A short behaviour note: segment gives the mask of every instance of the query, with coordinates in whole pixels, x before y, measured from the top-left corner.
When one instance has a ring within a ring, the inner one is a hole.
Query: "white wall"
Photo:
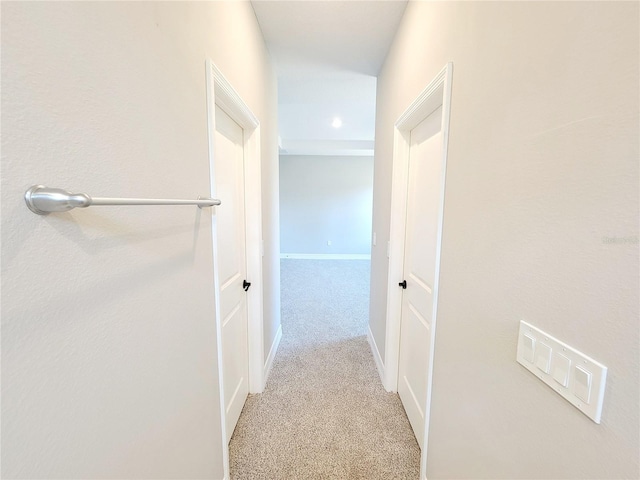
[[[280,155],[280,197],[281,253],[286,254],[354,254],[365,255],[370,253],[372,204],[373,166],[373,158],[357,156],[298,156]],[[327,241],[331,241],[331,246],[327,245]]]
[[[372,255],[371,327],[379,348],[384,349],[386,282],[393,123],[448,60],[454,62],[452,107],[443,240],[439,321],[436,337],[431,432],[428,455],[427,478],[572,478],[638,478],[639,425],[638,218],[638,84],[639,41],[638,2],[410,2],[378,80],[373,229],[379,236]],[[601,426],[595,424],[515,362],[518,321],[524,318],[610,367]]]
[[[279,174],[278,129],[277,116],[278,108],[277,79],[276,74],[267,51],[263,50],[260,56],[261,62],[257,64],[265,68],[265,76],[244,79],[246,90],[259,89],[260,85],[256,84],[256,79],[261,78],[264,84],[263,100],[264,104],[260,106],[263,116],[258,118],[261,122],[262,164],[262,215],[264,250],[263,265],[263,324],[264,358],[266,362],[274,344],[281,321],[280,294],[280,251]],[[250,63],[244,67],[250,68]]]
[[[211,246],[211,211],[188,207],[100,207],[41,217],[28,212],[21,195],[34,182],[104,196],[176,197],[192,198],[209,192],[205,82],[205,58],[212,58],[261,121],[265,205],[277,205],[276,82],[254,13],[249,2],[110,2],[2,3],[2,478],[223,478]],[[277,216],[265,212],[265,285],[278,276]],[[268,322],[280,321],[274,312],[278,301],[269,299],[277,287],[270,287],[265,296]]]

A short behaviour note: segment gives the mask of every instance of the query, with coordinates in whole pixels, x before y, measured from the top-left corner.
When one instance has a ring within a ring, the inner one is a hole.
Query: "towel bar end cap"
[[[41,185],[34,185],[25,192],[25,201],[29,209],[33,212],[39,215],[46,215],[52,212],[61,212],[68,211],[74,208],[79,207],[83,208],[91,205],[91,197],[85,194],[73,194],[64,190],[55,188],[51,188]]]
[[[27,190],[26,190],[24,198],[28,208],[33,212],[39,215],[46,215],[50,212],[44,211],[39,209],[35,206],[33,196],[38,190],[46,188],[44,185],[34,185]]]

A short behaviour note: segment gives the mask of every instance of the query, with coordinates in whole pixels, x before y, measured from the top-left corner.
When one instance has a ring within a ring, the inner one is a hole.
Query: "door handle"
[[[243,288],[245,292],[248,291],[248,290],[251,285],[251,284],[249,281],[248,283],[246,279],[244,280],[243,281]]]
[[[403,280],[403,281],[399,283],[399,286],[403,288],[404,289],[408,288],[407,287],[407,283],[406,280]]]

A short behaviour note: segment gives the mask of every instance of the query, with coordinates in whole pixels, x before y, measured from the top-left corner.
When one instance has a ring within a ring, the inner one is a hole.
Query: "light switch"
[[[543,343],[539,343],[536,349],[536,364],[537,368],[543,372],[548,374],[550,369],[550,363],[552,350],[549,346]]]
[[[525,333],[521,338],[522,338],[521,342],[522,346],[522,356],[527,362],[533,363],[534,359],[535,346],[536,340],[535,338]]]
[[[562,354],[559,354],[554,357],[553,366],[553,377],[555,381],[564,387],[567,387],[568,383],[569,374],[571,365],[571,360]]]
[[[584,353],[531,324],[521,319],[518,336],[513,338],[517,343],[516,360],[521,365],[554,391],[561,396],[596,423],[600,424],[606,386],[607,374],[607,367]]]
[[[588,371],[577,365],[574,372],[575,376],[574,394],[583,401],[588,404],[590,400],[591,381],[592,373]]]

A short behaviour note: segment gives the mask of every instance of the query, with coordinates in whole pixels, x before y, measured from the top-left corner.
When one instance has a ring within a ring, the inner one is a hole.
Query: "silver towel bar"
[[[54,188],[50,188],[40,185],[34,185],[25,192],[25,200],[28,207],[32,212],[41,215],[45,215],[52,212],[61,212],[68,211],[76,207],[83,208],[91,206],[120,205],[196,205],[200,208],[220,205],[221,201],[217,199],[199,197],[197,200],[169,199],[120,198],[92,197],[83,193],[74,194],[62,189]]]

